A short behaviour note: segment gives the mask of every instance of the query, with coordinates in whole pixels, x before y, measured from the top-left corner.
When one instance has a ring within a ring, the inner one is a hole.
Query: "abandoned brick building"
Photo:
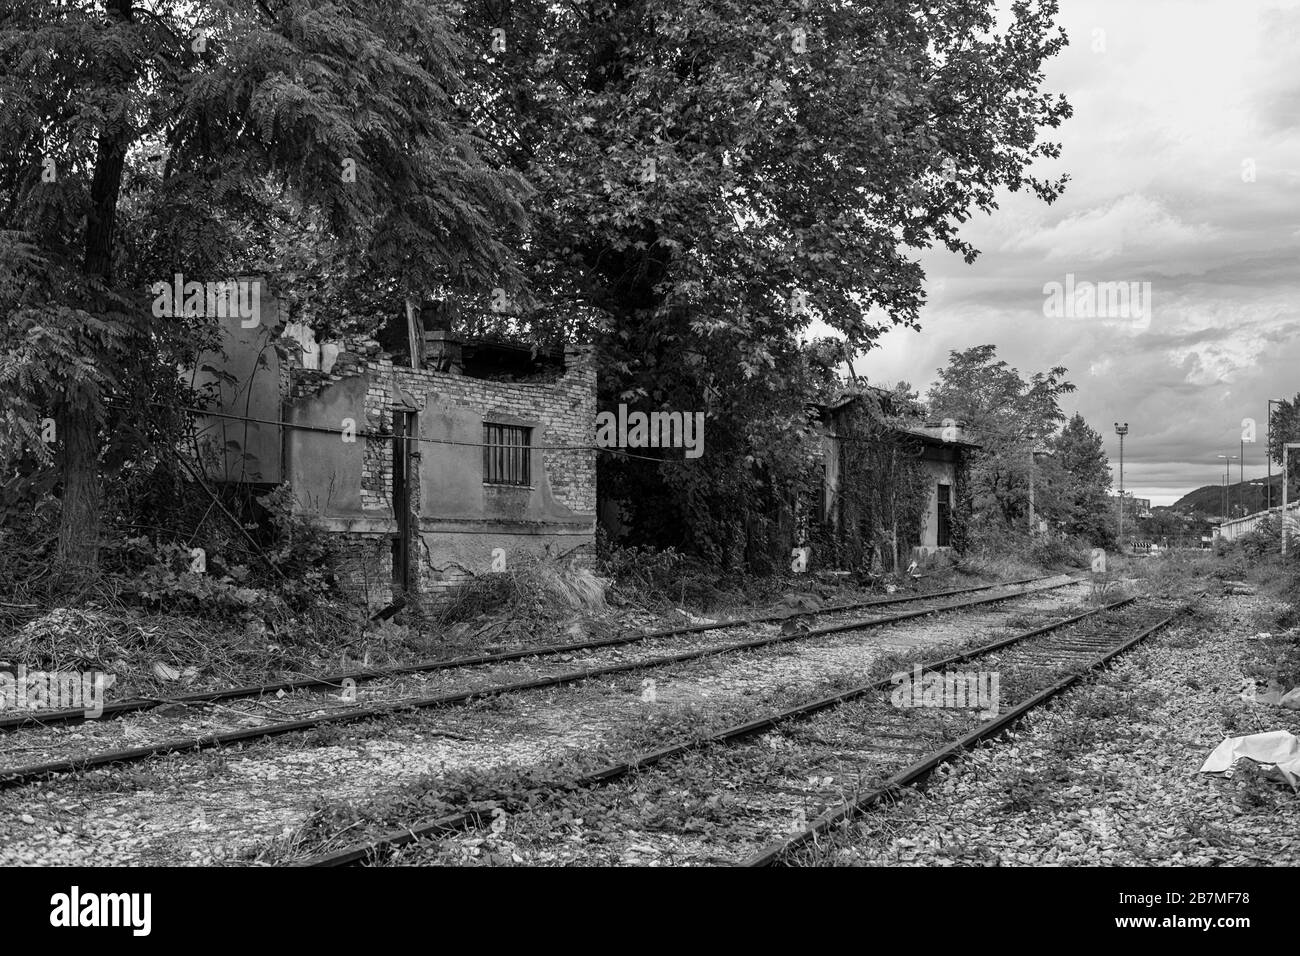
[[[875,528],[875,540],[864,543],[871,566],[892,571],[915,560],[920,567],[946,560],[959,548],[963,523],[968,512],[965,472],[972,453],[979,449],[954,422],[947,425],[910,421],[896,412],[890,393],[864,386],[817,408],[822,435],[821,490],[817,518],[836,535],[843,535],[855,518],[846,513],[855,492],[871,491],[865,524]],[[914,500],[910,509],[890,507],[905,481]]]
[[[596,500],[594,434],[597,376],[591,348],[582,346],[541,353],[512,345],[462,342],[448,331],[411,323],[412,353],[397,360],[371,339],[316,344],[310,329],[285,325],[283,305],[263,294],[260,319],[252,328],[236,319],[223,320],[224,355],[201,358],[194,380],[214,392],[213,414],[198,419],[199,436],[219,480],[268,487],[289,483],[298,509],[336,536],[339,580],[344,589],[372,606],[383,606],[405,591],[433,596],[478,573],[505,568],[523,552],[547,553],[579,563],[588,562],[594,545]]]

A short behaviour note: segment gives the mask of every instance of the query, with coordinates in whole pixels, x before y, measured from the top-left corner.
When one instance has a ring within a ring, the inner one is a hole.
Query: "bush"
[[[659,550],[648,547],[621,546],[611,541],[602,529],[597,530],[597,554],[600,570],[612,583],[609,594],[611,602],[664,610],[685,609],[703,613],[752,605],[770,600],[773,594],[789,587],[802,588],[813,586],[813,574],[784,575],[747,573],[739,570],[725,571],[692,556],[684,555],[673,549]]]
[[[23,613],[29,605],[32,609],[48,594],[61,509],[60,504],[53,496],[45,496],[35,503],[34,508],[18,519],[7,520],[0,527],[0,625],[7,629],[16,626],[29,615]]]
[[[1088,543],[1076,538],[1069,538],[1053,535],[1037,538],[1030,551],[1032,560],[1045,568],[1069,567],[1074,568],[1090,568],[1090,549]]]
[[[136,557],[145,556],[149,559],[142,569],[124,584],[121,593],[144,608],[221,618],[238,617],[255,608],[260,615],[268,618],[280,616],[285,606],[283,599],[264,589],[248,586],[249,568],[242,565],[226,566],[219,555],[213,555],[210,564],[205,554],[202,560],[189,549],[174,543],[156,545],[145,538],[132,538],[123,543],[122,550]]]
[[[286,484],[256,499],[263,521],[244,526],[260,533],[261,554],[253,554],[244,538],[235,536],[229,526],[215,524],[202,538],[190,538],[193,544],[174,541],[155,541],[143,536],[130,537],[106,548],[103,564],[105,571],[125,579],[119,593],[147,609],[231,618],[256,614],[266,620],[285,618],[291,612],[302,612],[334,595],[333,556],[329,535],[311,517],[295,512],[293,493]]]
[[[271,539],[265,553],[267,558],[280,574],[276,585],[295,606],[303,606],[334,592],[333,549],[331,536],[318,522],[296,510],[296,501],[289,485],[281,485],[256,501],[264,509],[272,532]]]
[[[657,550],[646,546],[621,547],[612,543],[603,530],[599,528],[597,539],[597,552],[599,564],[602,572],[625,588],[654,592],[675,578],[684,561],[684,557],[674,549]]]

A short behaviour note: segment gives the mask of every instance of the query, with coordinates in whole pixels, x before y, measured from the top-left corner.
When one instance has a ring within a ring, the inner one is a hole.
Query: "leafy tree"
[[[812,443],[807,401],[827,371],[824,353],[799,341],[816,317],[843,333],[850,353],[868,348],[890,324],[915,325],[923,297],[919,252],[938,242],[970,261],[978,252],[957,231],[970,214],[995,209],[997,190],[1028,188],[1050,203],[1065,185],[1030,174],[1032,161],[1060,152],[1038,136],[1071,114],[1063,99],[1043,92],[1043,64],[1067,42],[1054,23],[1056,3],[1019,0],[1000,12],[991,0],[941,0],[927,5],[725,0],[590,0],[574,3],[427,0],[220,0],[209,4],[14,0],[0,24],[0,204],[5,210],[0,289],[6,293],[0,374],[14,433],[30,444],[40,414],[57,417],[63,510],[60,552],[72,564],[94,564],[106,440],[152,427],[112,406],[124,395],[174,405],[166,372],[204,342],[204,323],[161,323],[149,317],[144,289],[176,271],[206,279],[276,265],[294,307],[329,316],[331,300],[359,304],[360,321],[374,321],[408,295],[443,298],[471,331],[495,327],[536,338],[595,338],[600,346],[603,401],[709,411],[709,454],[694,465],[652,464],[666,511],[697,548],[741,555],[771,527],[773,511],[796,494]],[[496,288],[509,292],[510,310],[491,311]]]
[[[1046,464],[1051,470],[1047,485],[1050,490],[1043,512],[1067,534],[1080,536],[1102,547],[1113,545],[1114,533],[1113,507],[1108,496],[1111,485],[1110,468],[1102,436],[1090,427],[1082,416],[1076,413],[1047,444],[1053,455]]]
[[[4,208],[0,276],[4,309],[0,337],[0,379],[9,433],[44,457],[32,424],[47,415],[56,419],[62,503],[59,555],[70,566],[91,567],[97,560],[104,447],[109,436],[132,433],[112,420],[111,404],[123,398],[167,398],[175,363],[203,343],[204,322],[162,322],[149,315],[147,285],[180,272],[190,279],[222,279],[262,260],[273,246],[267,224],[305,223],[301,236],[329,262],[347,261],[399,291],[519,284],[511,253],[524,229],[522,177],[492,165],[463,105],[476,99],[463,82],[469,54],[455,30],[450,6],[418,0],[363,0],[342,6],[310,0],[223,0],[201,5],[165,0],[141,6],[130,0],[14,0],[0,19],[0,208]],[[126,417],[139,424],[153,412],[141,406]]]
[[[484,43],[480,121],[506,158],[537,187],[525,261],[533,291],[547,307],[509,320],[540,334],[588,320],[600,343],[602,402],[637,401],[656,407],[696,408],[710,394],[710,452],[689,468],[664,464],[656,477],[671,493],[661,514],[701,549],[744,550],[744,542],[724,543],[765,522],[808,447],[807,397],[786,386],[803,378],[807,360],[795,342],[815,317],[843,333],[849,354],[868,348],[890,324],[915,325],[924,296],[918,252],[938,242],[970,261],[978,252],[957,231],[971,213],[996,208],[996,190],[1029,188],[1050,203],[1065,185],[1030,175],[1033,159],[1058,155],[1058,146],[1037,138],[1071,113],[1064,100],[1041,92],[1043,63],[1066,43],[1053,24],[1056,4],[1016,2],[999,30],[991,1],[864,5],[840,0],[594,0],[569,4],[484,2],[467,4],[467,33]]]
[[[1268,454],[1279,466],[1283,463],[1285,443],[1300,441],[1300,392],[1291,400],[1282,399],[1280,403],[1270,406],[1270,413],[1268,443]],[[1293,451],[1289,457],[1289,471],[1290,491],[1294,496],[1296,477],[1300,475],[1300,456]],[[1281,499],[1275,495],[1275,504]]]
[[[995,345],[983,345],[950,354],[948,366],[938,370],[938,379],[927,394],[933,417],[957,420],[982,448],[971,463],[970,480],[977,530],[1007,531],[1027,526],[1030,475],[1036,470],[1035,454],[1065,419],[1058,405],[1057,396],[1074,391],[1075,386],[1064,379],[1067,369],[1058,366],[1025,379],[1004,361],[997,358]]]
[[[1300,441],[1300,392],[1291,400],[1284,399],[1270,407],[1270,415],[1268,427],[1268,454],[1277,464],[1281,464],[1283,459],[1283,445],[1287,442]]]

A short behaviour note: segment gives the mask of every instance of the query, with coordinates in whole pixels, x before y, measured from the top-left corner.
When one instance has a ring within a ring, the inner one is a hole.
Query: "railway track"
[[[116,718],[161,707],[210,704],[242,699],[257,699],[304,690],[340,690],[347,680],[360,683],[408,675],[474,667],[624,645],[807,616],[821,616],[882,606],[890,606],[1045,581],[1048,577],[1035,577],[896,597],[844,603],[808,611],[789,610],[679,627],[632,632],[611,637],[579,642],[529,646],[506,651],[436,660],[385,668],[358,669],[326,675],[240,686],[223,690],[199,692],[162,698],[135,698],[104,706],[101,714],[94,718],[87,718],[83,709],[50,710],[0,718],[0,733],[18,730]]]
[[[1089,673],[1100,669],[1156,632],[1168,626],[1195,601],[1147,625],[1120,642],[1092,641],[1082,645],[1092,657],[1074,661],[1064,674],[997,717],[976,726],[957,739],[936,748],[918,760],[896,771],[878,785],[847,799],[839,806],[827,809],[807,826],[792,835],[777,838],[740,862],[742,866],[753,867],[779,865],[796,854],[816,849],[820,843],[832,837],[834,831],[894,793],[923,779],[938,766],[980,742],[1000,734],[1033,710],[1049,702],[1075,685]],[[1061,647],[1059,661],[1068,661],[1073,649]]]
[[[639,854],[636,863],[771,865],[820,846],[835,828],[977,742],[999,732],[1176,619],[1186,606],[1168,613],[1132,607],[1134,598],[1128,598],[919,667],[920,676],[940,675],[957,665],[979,662],[982,672],[999,674],[999,688],[1015,702],[984,718],[971,709],[896,706],[897,680],[880,680],[737,725],[703,738],[676,743],[567,781],[558,792],[588,791],[590,803],[577,812],[609,818]],[[441,862],[435,840],[488,822],[480,812],[468,811],[423,821],[299,861],[308,866],[333,866],[387,860],[403,863]],[[551,809],[546,799],[509,815],[509,838],[518,845],[543,846],[550,837]],[[615,848],[596,848],[576,862],[604,863],[627,862]],[[706,832],[690,832],[702,815],[712,821]]]
[[[157,740],[135,747],[84,752],[77,743],[75,754],[0,770],[0,790],[60,775],[141,761],[166,754],[190,752],[253,742],[319,728],[393,717],[414,711],[459,706],[498,695],[566,685],[598,677],[666,666],[832,634],[881,627],[929,615],[980,607],[1061,588],[1078,582],[1067,580],[1058,583],[1011,590],[952,603],[935,603],[934,598],[1008,586],[995,585],[829,607],[817,611],[769,615],[617,637],[576,644],[549,646],[381,671],[358,672],[373,682],[383,677],[410,677],[432,671],[453,671],[530,657],[562,657],[583,650],[620,654],[622,646],[799,617],[829,617],[885,605],[919,602],[922,606],[900,613],[836,621],[825,625],[701,647],[666,655],[647,654],[636,658],[502,682],[439,689],[438,693],[396,697],[363,706],[359,701],[342,701],[317,695],[271,698],[271,689],[283,690],[285,685],[264,685],[218,693],[227,696],[195,695],[165,703],[220,707],[219,701],[256,694],[261,713],[237,712],[238,720],[258,722],[254,726],[230,727]],[[297,689],[336,688],[332,677],[294,683]],[[208,726],[216,719],[215,711],[201,713]],[[29,725],[19,739],[30,743],[33,729]],[[119,710],[115,717],[144,709],[132,701],[133,710]],[[299,706],[299,714],[285,714],[284,706]]]

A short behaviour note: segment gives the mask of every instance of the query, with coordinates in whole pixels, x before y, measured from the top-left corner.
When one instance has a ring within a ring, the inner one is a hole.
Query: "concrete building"
[[[1146,518],[1151,516],[1151,499],[1137,498],[1130,493],[1125,493],[1123,507],[1125,518]],[[1120,498],[1118,494],[1112,494],[1108,496],[1112,507],[1118,512]]]
[[[595,456],[596,374],[592,349],[580,346],[549,353],[508,345],[460,341],[446,329],[421,329],[415,360],[396,362],[372,340],[347,340],[316,346],[310,332],[297,326],[287,338],[278,304],[263,298],[263,320],[254,328],[224,322],[225,355],[201,358],[197,380],[211,385],[214,414],[199,420],[199,436],[215,478],[269,487],[288,482],[300,511],[336,535],[339,584],[371,606],[383,606],[405,591],[432,595],[480,573],[505,567],[523,551],[543,552],[586,564],[594,546],[596,498]]]

